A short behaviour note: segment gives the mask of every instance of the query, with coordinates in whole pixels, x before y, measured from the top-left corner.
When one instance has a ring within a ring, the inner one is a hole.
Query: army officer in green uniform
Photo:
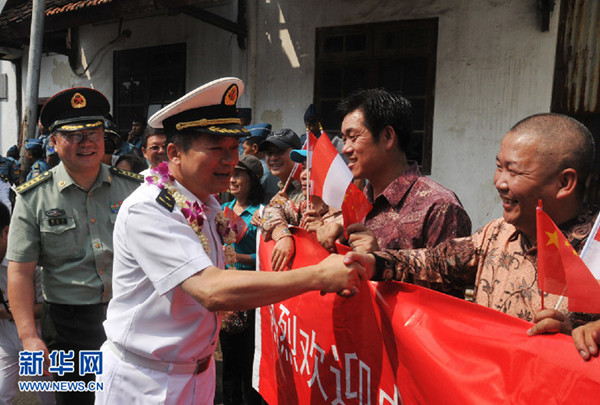
[[[51,131],[51,139],[61,160],[59,165],[20,186],[10,227],[7,256],[9,263],[8,295],[20,338],[26,351],[43,351],[50,371],[58,371],[48,357],[49,352],[74,350],[74,372],[63,375],[54,374],[54,380],[94,380],[94,374],[79,377],[77,360],[79,350],[97,350],[106,339],[102,325],[105,318],[105,305],[111,297],[111,284],[113,253],[112,234],[114,222],[121,203],[143,180],[141,176],[100,164],[104,151],[104,119],[110,108],[107,99],[98,91],[86,88],[74,88],[59,93],[48,100],[41,111],[40,123]],[[37,265],[42,266],[42,288],[44,299],[41,316],[42,336],[38,336],[34,319],[34,271]],[[93,404],[94,393],[57,393],[57,404]]]

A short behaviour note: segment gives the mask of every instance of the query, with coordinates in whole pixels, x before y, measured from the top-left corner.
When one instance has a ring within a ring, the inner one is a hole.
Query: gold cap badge
[[[84,96],[79,93],[75,93],[72,98],[71,100],[71,104],[73,108],[82,108],[86,107],[87,102]]]
[[[224,96],[224,101],[223,101],[225,105],[231,106],[236,104],[238,97],[238,85],[234,84],[228,88]]]

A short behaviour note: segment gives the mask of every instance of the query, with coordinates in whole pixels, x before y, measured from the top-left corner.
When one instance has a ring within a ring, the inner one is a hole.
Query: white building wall
[[[290,127],[299,133],[303,131],[302,116],[307,105],[313,101],[315,45],[315,28],[395,20],[439,17],[433,141],[432,178],[455,191],[465,206],[476,228],[501,215],[500,201],[492,185],[494,162],[502,135],[518,120],[534,112],[548,111],[550,105],[558,20],[558,1],[552,16],[549,32],[541,33],[536,0],[276,0],[248,0],[249,35],[245,52],[239,49],[235,35],[184,15],[155,17],[122,21],[122,30],[129,29],[133,35],[106,47],[118,34],[118,23],[82,27],[80,31],[84,66],[93,59],[92,67],[82,78],[72,73],[65,56],[47,54],[43,59],[39,96],[44,98],[71,86],[90,86],[104,92],[112,103],[113,51],[182,42],[187,42],[187,67],[186,88],[190,90],[213,79],[230,75],[242,78],[248,86],[238,106],[253,108],[254,122],[267,121],[275,128]],[[15,142],[17,124],[4,118],[17,113],[10,111],[12,96],[8,102],[0,102],[2,153]],[[212,13],[236,20],[236,1],[209,8]],[[24,61],[22,76],[25,83],[26,65]],[[7,69],[3,62],[0,69]]]
[[[4,156],[9,148],[16,143],[20,127],[16,102],[17,98],[16,77],[16,65],[8,61],[0,61],[0,74],[7,74],[7,98],[4,100],[0,100],[0,155]]]

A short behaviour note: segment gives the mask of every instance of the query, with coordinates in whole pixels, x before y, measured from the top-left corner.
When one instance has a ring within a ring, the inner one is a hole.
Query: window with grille
[[[114,93],[113,114],[119,130],[127,133],[131,127],[132,118],[136,115],[140,115],[146,118],[157,110],[185,94],[186,58],[186,43],[149,47],[118,51],[114,51]]]
[[[413,104],[413,136],[407,152],[409,160],[416,160],[424,174],[431,174],[431,156],[438,21],[436,18],[355,25],[349,26],[316,28],[315,106],[321,117],[324,129],[328,132],[339,133],[342,118],[337,115],[336,108],[339,101],[356,89],[380,87],[399,92]]]

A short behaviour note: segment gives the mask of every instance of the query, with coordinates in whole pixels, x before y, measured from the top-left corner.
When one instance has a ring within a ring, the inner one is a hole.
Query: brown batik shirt
[[[425,176],[420,175],[416,162],[407,171],[390,183],[380,195],[374,198],[372,188],[370,184],[365,188],[365,194],[373,206],[366,218],[365,225],[374,232],[380,248],[385,249],[414,249],[432,247],[446,240],[471,235],[471,221],[455,194],[451,191]]]
[[[471,220],[454,193],[436,182],[420,174],[416,162],[400,176],[390,183],[380,195],[374,198],[372,188],[370,184],[365,188],[365,194],[373,206],[366,218],[365,225],[374,232],[380,248],[393,250],[426,248],[435,246],[441,242],[458,237],[471,235]],[[435,285],[431,285],[423,280],[412,280],[408,275],[404,281],[431,288],[437,289]],[[464,289],[453,289],[444,291],[454,296],[464,298]]]

